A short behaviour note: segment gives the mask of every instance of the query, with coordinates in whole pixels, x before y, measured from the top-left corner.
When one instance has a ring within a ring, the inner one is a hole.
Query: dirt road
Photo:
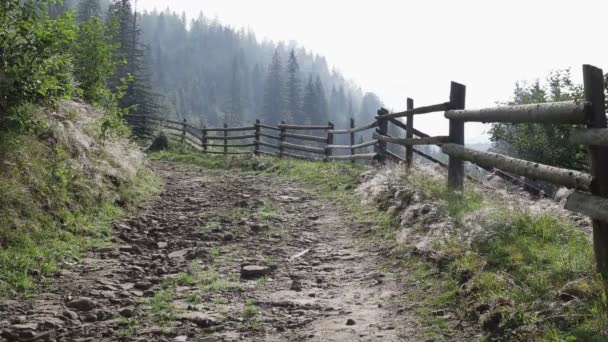
[[[398,299],[399,291],[393,274],[382,272],[380,256],[356,246],[352,236],[355,223],[347,214],[292,182],[266,176],[242,174],[237,171],[212,171],[157,162],[154,166],[165,181],[165,190],[137,215],[115,223],[115,245],[93,249],[86,259],[57,275],[45,292],[27,300],[6,301],[0,305],[0,328],[5,341],[346,341],[418,341],[417,324],[409,311],[401,309]]]

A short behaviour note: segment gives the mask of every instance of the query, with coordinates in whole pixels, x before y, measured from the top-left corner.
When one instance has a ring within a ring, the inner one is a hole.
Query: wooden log
[[[355,144],[355,132],[353,131],[355,128],[355,119],[351,117],[350,120],[350,144],[352,146],[356,145]],[[351,155],[355,155],[355,148],[353,148],[351,147],[350,151]],[[354,163],[355,161],[353,158],[352,162]]]
[[[185,139],[187,127],[187,121],[184,117],[183,122],[182,132],[181,143],[183,144],[185,143]]]
[[[415,115],[431,113],[436,112],[442,112],[450,109],[450,103],[448,102],[446,103],[442,103],[423,107],[419,107],[414,109],[396,113],[388,114],[384,117],[387,119],[405,117],[409,115]]]
[[[388,134],[388,120],[383,118],[388,115],[388,111],[382,107],[377,113],[378,114],[376,117],[378,125],[376,132],[378,135],[387,136]],[[383,141],[379,140],[375,147],[374,152],[379,155],[378,160],[380,163],[384,162],[386,154],[382,152],[387,150],[387,143]]]
[[[464,161],[456,156],[450,154],[448,165],[448,188],[452,190],[459,191],[463,190],[465,174]],[[455,82],[451,82],[450,101],[450,108],[461,110],[465,108],[466,91],[466,87],[463,85]],[[465,141],[464,121],[456,119],[450,119],[449,124],[449,129],[450,143],[463,146]]]
[[[608,198],[606,198],[585,193],[575,192],[569,196],[565,205],[565,209],[589,216],[590,217],[595,220],[601,221],[603,223],[608,223]]]
[[[261,128],[273,130],[280,131],[280,128],[268,125],[262,124],[257,125]]]
[[[285,123],[285,121],[281,121],[281,124],[279,125],[280,133],[279,135],[280,137],[278,145],[279,145],[279,158],[283,158],[284,154],[284,148],[282,144],[284,143],[285,139],[286,128],[284,127]]]
[[[332,130],[335,128],[333,123],[332,122],[328,122],[328,126],[330,127],[329,131],[327,132],[327,136],[325,152],[326,161],[328,157],[332,155],[332,149],[326,147],[329,145],[333,145],[334,141],[334,136],[332,132],[331,134],[331,130]]]
[[[280,142],[279,145],[281,147],[293,150],[296,150],[306,152],[321,154],[325,154],[325,149],[323,148],[319,148],[307,146],[288,143],[284,142]]]
[[[372,160],[378,156],[374,153],[369,153],[367,154],[361,154],[333,156],[329,156],[327,160],[338,161],[345,161],[366,160]]]
[[[245,152],[232,152],[214,151],[207,151],[203,153],[209,154],[213,154],[230,155],[249,155],[253,153],[249,151]]]
[[[404,146],[427,145],[441,145],[450,142],[450,136],[440,136],[424,138],[410,138],[412,139],[404,138],[393,138],[391,137],[378,135],[377,133],[373,133],[373,138],[377,140]]]
[[[406,129],[406,139],[410,140],[414,138],[414,133],[413,129],[414,125],[414,114],[409,114],[405,117],[407,118]],[[413,164],[413,145],[406,145],[406,167],[411,168]],[[410,111],[414,110],[414,100],[410,98],[407,98],[407,110]]]
[[[305,125],[290,125],[283,123],[282,122],[279,126],[280,129],[293,130],[328,130],[332,128],[328,126]]]
[[[256,119],[255,125],[255,140],[254,145],[255,143],[254,150],[254,155],[259,155],[259,146],[261,130],[260,126],[260,120]]]
[[[294,134],[290,133],[282,133],[282,135],[286,138],[291,138],[295,139],[311,141],[323,143],[326,143],[327,139],[327,137],[323,137],[307,135]]]
[[[261,133],[260,132],[260,137],[262,137],[275,140],[280,140],[280,137],[267,134]]]
[[[570,137],[571,142],[576,144],[598,146],[608,146],[608,129],[604,128],[592,128],[588,129],[580,129],[572,131]]]
[[[544,103],[508,106],[471,110],[450,110],[445,112],[445,117],[449,119],[454,119],[469,122],[500,122],[517,124],[518,123],[534,123],[557,124],[582,124],[586,123],[586,115],[589,105],[587,102],[572,101],[564,101],[562,102]]]
[[[601,69],[588,65],[583,65],[584,95],[585,100],[591,103],[591,107],[587,128],[592,129],[606,129],[607,125],[606,116],[604,75]],[[591,187],[591,191],[592,195],[605,198],[608,198],[608,147],[589,145],[590,170],[593,180]],[[593,222],[593,234],[594,250],[598,271],[604,278],[608,277],[608,221],[596,219]]]
[[[331,130],[332,133],[336,135],[343,134],[350,134],[359,132],[367,130],[374,128],[376,128],[378,124],[377,121],[375,121],[367,125],[359,127],[354,127],[350,129],[338,130]]]
[[[372,141],[366,142],[360,144],[354,145],[328,145],[327,148],[334,149],[349,149],[354,150],[358,149],[375,145],[377,143],[377,139]]]
[[[223,133],[224,137],[224,154],[227,154],[228,150],[227,144],[228,140],[227,138],[228,136],[227,123],[224,123],[224,129]]]
[[[255,134],[250,134],[250,135],[230,136],[208,136],[207,139],[210,140],[237,140],[250,139],[255,138]],[[227,132],[223,132],[226,134],[227,134]]]
[[[225,132],[244,131],[255,130],[255,126],[235,127],[228,127],[227,124],[224,124],[224,128],[208,128],[207,131],[210,132]]]
[[[263,141],[260,141],[258,142],[260,146],[268,147],[271,148],[276,149],[280,149],[280,146],[278,145],[270,144]]]
[[[248,144],[225,144],[227,145],[221,144],[207,144],[208,147],[213,147],[224,148],[222,147],[236,148],[255,147],[256,144],[254,143],[250,143]]]
[[[208,144],[207,135],[208,135],[207,131],[206,126],[203,126],[202,133],[202,140],[203,150],[206,151],[207,151],[207,142]]]
[[[541,180],[571,188],[583,190],[589,190],[591,183],[591,176],[582,172],[555,167],[510,157],[500,154],[488,152],[484,152],[468,148],[461,145],[449,143],[442,146],[442,151],[452,157],[467,161],[487,167],[493,167],[522,176],[533,179]]]

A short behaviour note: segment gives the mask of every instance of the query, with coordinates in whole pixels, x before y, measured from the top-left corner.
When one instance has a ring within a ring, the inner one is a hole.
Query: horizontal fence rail
[[[405,117],[409,115],[415,115],[431,113],[436,112],[444,112],[450,108],[450,104],[449,102],[443,103],[429,106],[416,108],[402,112],[384,115],[382,119],[389,119],[396,118]]]
[[[449,110],[445,112],[445,117],[448,119],[460,120],[470,122],[498,123],[498,122],[515,124],[520,123],[538,123],[561,124],[582,124],[586,123],[586,109],[591,105],[585,102],[567,101],[559,102],[509,106],[472,110]]]

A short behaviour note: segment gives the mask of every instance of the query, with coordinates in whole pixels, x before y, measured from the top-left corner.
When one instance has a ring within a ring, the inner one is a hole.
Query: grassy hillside
[[[111,222],[125,211],[132,209],[159,189],[159,180],[146,170],[143,154],[122,135],[114,135],[110,138],[100,139],[103,114],[90,107],[71,102],[64,102],[56,111],[32,106],[25,109],[33,122],[32,131],[17,133],[3,133],[0,137],[0,247],[0,297],[28,294],[43,285],[46,278],[61,267],[75,263],[85,248],[106,242],[111,235]]]

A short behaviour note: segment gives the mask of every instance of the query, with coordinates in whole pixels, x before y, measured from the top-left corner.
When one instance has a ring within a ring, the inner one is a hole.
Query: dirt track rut
[[[60,273],[44,292],[28,300],[6,301],[0,305],[0,328],[5,341],[379,341],[418,341],[416,322],[407,311],[400,310],[398,285],[393,274],[381,272],[381,258],[373,252],[358,247],[353,239],[354,221],[345,213],[290,181],[234,171],[212,171],[166,163],[157,163],[153,166],[165,180],[165,190],[136,215],[115,223],[115,245],[92,250],[82,262]]]

